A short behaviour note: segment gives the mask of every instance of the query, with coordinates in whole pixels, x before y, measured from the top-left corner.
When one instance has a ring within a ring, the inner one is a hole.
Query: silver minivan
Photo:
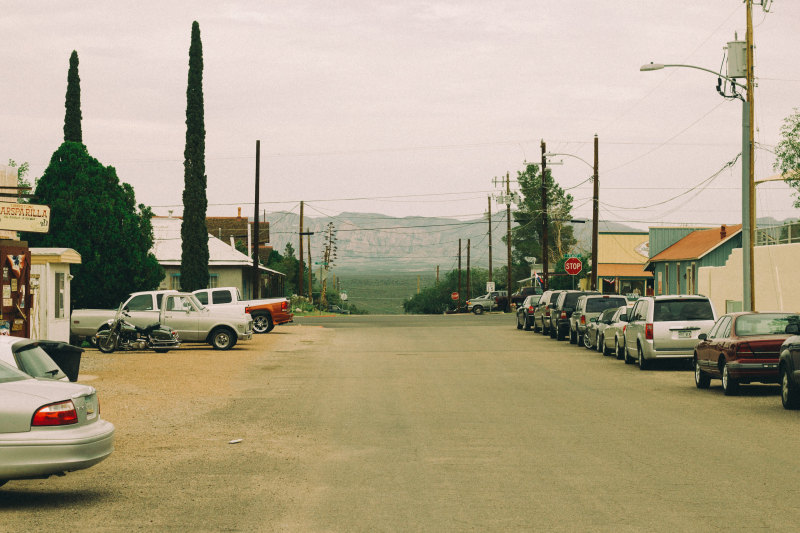
[[[630,364],[636,359],[641,370],[646,370],[655,359],[682,359],[692,361],[694,348],[699,341],[698,336],[702,333],[707,333],[716,321],[716,314],[708,297],[696,295],[664,295],[640,298],[628,313],[628,323],[625,329],[625,362]]]

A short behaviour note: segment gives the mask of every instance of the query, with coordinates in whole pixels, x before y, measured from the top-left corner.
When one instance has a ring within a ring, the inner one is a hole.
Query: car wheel
[[[473,312],[475,315],[479,315],[483,313],[483,307],[478,305],[473,307]]]
[[[210,343],[215,350],[227,350],[232,348],[236,342],[236,337],[234,332],[228,328],[220,327],[212,331],[210,338]]]
[[[533,330],[536,334],[537,333],[541,331],[541,328],[538,327],[535,317],[534,316],[533,325]]]
[[[260,334],[267,333],[272,330],[274,326],[272,319],[270,315],[265,313],[261,313],[253,316],[253,329],[255,333]]]
[[[565,339],[567,334],[567,332],[562,331],[557,325],[556,327],[556,340],[561,341]]]
[[[726,396],[730,396],[735,395],[738,389],[738,383],[736,379],[730,377],[729,372],[729,365],[725,362],[722,369],[722,384],[724,393]]]
[[[694,365],[694,374],[696,387],[699,389],[705,389],[709,388],[710,384],[710,377],[706,374],[700,369],[699,362],[696,356],[695,356],[693,361]]]
[[[615,343],[614,347],[615,353],[617,360],[621,360],[624,359],[624,345],[620,347],[619,340],[615,335]]]
[[[643,354],[643,350],[640,344],[638,346],[637,344],[638,360],[639,370],[647,370],[650,366],[650,362],[645,358]]]
[[[577,332],[573,332],[573,331],[570,327],[569,336],[569,340],[570,344],[578,344],[579,342]]]
[[[521,319],[519,315],[517,315],[517,326],[516,326],[518,330],[523,328],[521,321]]]
[[[556,339],[557,337],[557,332],[553,325],[551,324],[549,328],[549,335],[552,339]]]
[[[593,349],[594,347],[591,342],[590,338],[588,334],[584,334],[583,337],[583,343],[585,348],[589,349]]]
[[[629,355],[625,339],[623,339],[623,343],[622,347],[623,353],[623,357],[625,364],[632,364],[636,361]]]
[[[800,391],[797,390],[797,387],[792,384],[789,373],[783,365],[780,370],[781,398],[783,407],[788,410],[792,410],[800,408]]]
[[[526,315],[524,318],[524,330],[529,331],[531,330],[531,325]]]

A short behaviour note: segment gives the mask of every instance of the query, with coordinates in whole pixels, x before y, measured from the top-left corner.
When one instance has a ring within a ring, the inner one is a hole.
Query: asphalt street
[[[738,397],[724,397],[718,381],[705,391],[695,389],[692,373],[676,365],[663,365],[648,372],[576,346],[516,329],[513,314],[438,316],[346,316],[303,318],[225,352],[191,348],[163,355],[136,352],[109,356],[88,350],[82,371],[101,394],[102,416],[117,424],[118,447],[110,459],[88,470],[46,480],[11,482],[0,489],[0,530],[311,531],[795,531],[800,518],[797,495],[799,413],[782,409],[776,385],[745,386]]]

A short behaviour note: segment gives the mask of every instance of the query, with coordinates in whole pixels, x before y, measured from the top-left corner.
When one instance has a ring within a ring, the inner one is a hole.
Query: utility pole
[[[313,305],[313,286],[312,282],[313,270],[313,265],[311,255],[311,234],[309,232],[307,242],[307,253],[309,266],[308,271],[308,295],[310,303]]]
[[[253,299],[260,298],[259,248],[260,235],[259,222],[259,199],[260,177],[260,140],[256,140],[256,156],[255,181],[254,238],[255,245],[253,251],[252,291]]]
[[[598,137],[595,133],[594,140],[594,160],[593,193],[593,226],[592,249],[592,259],[591,290],[597,290],[598,282],[598,246],[599,224],[599,177],[598,168],[599,164],[598,143]]]
[[[547,290],[549,286],[548,274],[549,270],[548,265],[548,227],[547,204],[547,197],[548,191],[546,177],[546,144],[542,139],[541,144],[541,190],[542,212],[542,254],[543,276],[543,290]]]
[[[436,270],[436,283],[438,286],[439,282],[439,271],[440,267],[441,266],[437,265]]]
[[[746,79],[748,132],[749,136],[748,143],[748,157],[749,161],[748,176],[749,222],[748,251],[746,255],[749,262],[749,280],[745,281],[746,289],[749,289],[749,294],[744,294],[743,304],[747,304],[749,298],[749,306],[743,305],[743,311],[756,311],[754,283],[754,248],[756,224],[756,217],[754,171],[754,81],[753,49],[752,0],[746,0]],[[745,244],[743,240],[743,248]]]
[[[470,247],[471,249],[470,239],[468,239],[467,244],[467,299],[471,299],[471,278],[470,257]]]
[[[462,282],[461,275],[461,239],[459,239],[458,250],[458,287],[459,301],[461,298]]]
[[[492,253],[492,232],[491,209],[491,195],[488,198],[488,241],[489,261],[488,274],[489,282],[493,281]]]
[[[298,281],[298,293],[301,297],[303,294],[304,272],[304,261],[303,238],[303,228],[304,206],[304,202],[301,200],[300,205],[299,234],[299,250]]]
[[[507,305],[509,307],[512,290],[512,277],[511,273],[512,267],[512,260],[511,211],[510,177],[509,171],[507,172],[506,181],[506,202],[507,234]]]

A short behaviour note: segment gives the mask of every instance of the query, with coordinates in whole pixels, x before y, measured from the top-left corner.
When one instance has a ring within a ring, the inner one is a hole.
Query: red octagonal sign
[[[568,259],[567,259],[564,265],[564,268],[567,274],[572,275],[576,275],[580,273],[582,269],[582,261],[578,258],[573,257]]]

